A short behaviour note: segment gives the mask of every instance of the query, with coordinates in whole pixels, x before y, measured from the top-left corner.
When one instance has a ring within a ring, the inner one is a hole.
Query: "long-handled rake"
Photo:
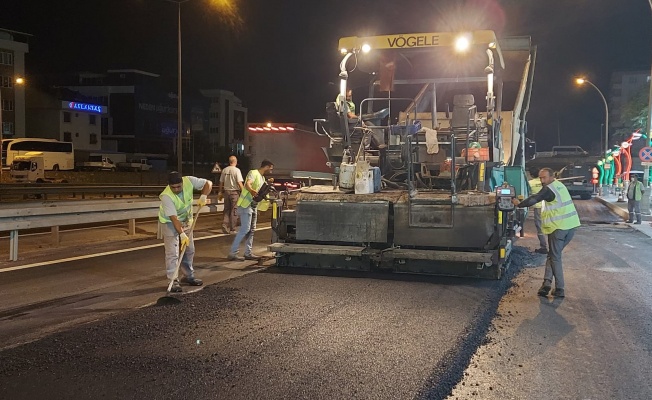
[[[180,265],[181,265],[187,246],[184,246],[181,250],[179,256],[176,267],[174,275],[170,281],[167,289],[167,293],[170,294],[174,281],[178,278]],[[189,233],[192,234],[195,226],[198,220],[199,215],[202,207],[199,207],[194,218],[190,228]]]

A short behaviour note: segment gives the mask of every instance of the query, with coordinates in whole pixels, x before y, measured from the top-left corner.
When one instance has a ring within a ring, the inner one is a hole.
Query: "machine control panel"
[[[501,186],[496,189],[496,200],[497,206],[500,211],[514,211],[516,206],[511,202],[516,196],[514,187],[510,186]]]

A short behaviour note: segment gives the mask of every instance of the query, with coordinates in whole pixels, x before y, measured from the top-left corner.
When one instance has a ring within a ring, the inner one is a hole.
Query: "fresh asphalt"
[[[4,349],[0,354],[0,399],[67,398],[226,398],[230,399],[277,398],[358,398],[381,399],[414,398],[445,398],[456,384],[464,383],[469,373],[468,362],[486,338],[500,300],[511,285],[511,275],[500,281],[396,275],[343,273],[300,273],[272,268],[212,284],[197,292],[183,295],[180,304],[165,307],[125,308],[95,322],[64,329],[51,328],[54,333],[31,342]],[[2,277],[22,289],[22,296],[38,295],[40,290],[53,290],[67,306],[50,312],[51,316],[83,313],[94,295],[76,299],[75,289],[91,284],[102,286],[103,280],[123,289],[112,289],[119,298],[139,289],[137,280],[124,277],[145,270],[160,274],[162,248],[102,257],[86,264],[50,266],[36,276],[35,270],[9,272]],[[527,250],[537,239],[530,234],[516,247],[511,273],[516,275],[518,280],[544,258]],[[0,314],[2,339],[11,340],[3,333],[38,310],[48,315],[36,301],[34,306]],[[198,242],[198,270],[225,269],[210,251],[219,245],[211,239]],[[140,294],[153,301],[159,291],[147,289]],[[504,383],[506,375],[495,373],[493,378]],[[540,301],[529,291],[528,302]]]

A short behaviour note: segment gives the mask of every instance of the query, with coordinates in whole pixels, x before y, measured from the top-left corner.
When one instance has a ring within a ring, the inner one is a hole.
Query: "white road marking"
[[[61,259],[29,264],[18,266],[0,269],[0,273],[32,268],[49,265],[74,261],[111,255],[159,247],[163,246],[163,243],[148,245],[125,249],[110,251]],[[221,237],[232,235],[227,234],[216,234],[193,239],[196,241]],[[261,231],[271,229],[271,227],[266,227],[262,228],[257,228],[256,231]]]

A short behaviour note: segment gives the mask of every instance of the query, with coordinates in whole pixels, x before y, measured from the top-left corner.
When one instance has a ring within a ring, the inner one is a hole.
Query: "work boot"
[[[633,224],[641,224],[641,221],[637,221]]]
[[[191,286],[201,286],[203,285],[203,281],[200,279],[194,277],[188,278],[190,277],[184,277],[181,279],[181,283],[185,283]]]
[[[565,297],[564,289],[556,288],[555,288],[552,293],[553,296],[558,298],[562,298]]]
[[[252,253],[253,254],[246,255],[244,256],[245,260],[252,260],[256,261],[261,259],[261,257]]]
[[[183,291],[178,280],[176,278],[173,282],[173,284],[170,290],[170,292],[175,293],[179,293]]]
[[[228,260],[231,261],[243,261],[246,259],[243,257],[239,256],[236,254],[229,254],[227,257]]]
[[[537,293],[538,295],[543,297],[547,297],[551,289],[551,286],[548,286],[544,283],[539,289]]]
[[[548,250],[545,248],[540,248],[535,250],[535,253],[542,254],[548,254]]]

